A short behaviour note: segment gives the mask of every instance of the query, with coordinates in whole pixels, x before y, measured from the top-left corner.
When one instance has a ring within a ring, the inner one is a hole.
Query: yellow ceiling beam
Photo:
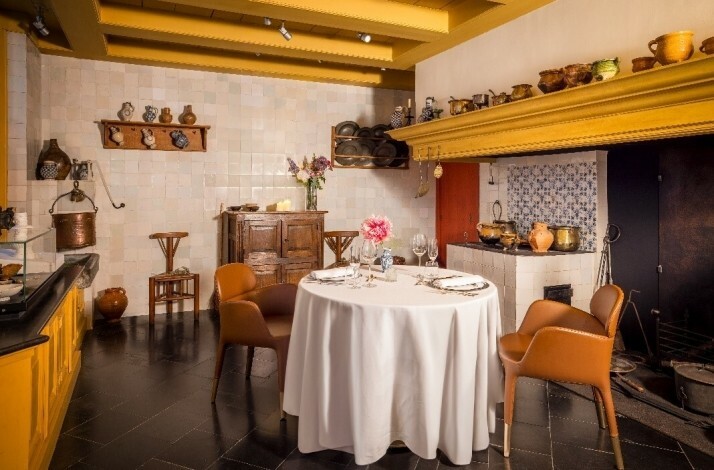
[[[441,10],[382,0],[352,0],[348,3],[330,0],[204,0],[199,4],[204,8],[255,16],[265,16],[276,19],[351,31],[362,31],[368,33],[419,41],[432,41],[443,37],[449,33],[449,25],[448,12]],[[195,6],[195,0],[156,0],[165,3]]]
[[[56,16],[72,50],[84,56],[100,57],[106,54],[106,39],[99,28],[99,16],[100,6],[98,0],[45,0]]]
[[[243,52],[285,56],[294,58],[320,60],[375,67],[388,67],[392,58],[392,47],[387,44],[371,43],[367,45],[356,38],[350,39],[339,37],[328,38],[314,34],[301,32],[294,35],[291,41],[287,41],[273,28],[172,13],[165,11],[150,10],[117,5],[107,5],[102,8],[100,21],[102,33],[118,36],[195,46]]]
[[[554,1],[555,0],[520,0],[516,2],[511,2],[499,6],[496,2],[493,7],[480,14],[462,22],[451,30],[448,36],[436,41],[421,44],[406,51],[400,55],[395,57],[393,65],[396,68],[406,68],[456,46],[482,34],[487,32]]]
[[[341,67],[336,64],[311,64],[305,61],[280,59],[274,60],[262,56],[240,55],[223,51],[184,47],[179,50],[169,44],[156,44],[139,41],[109,41],[107,60],[120,61],[158,66],[163,66],[272,77],[299,80],[348,84],[362,86],[407,90],[414,90],[414,73],[405,71],[381,71],[377,68],[364,69],[356,67]]]

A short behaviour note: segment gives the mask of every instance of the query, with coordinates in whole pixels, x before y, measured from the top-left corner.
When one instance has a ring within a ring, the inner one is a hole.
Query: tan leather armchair
[[[264,347],[274,349],[277,356],[281,414],[284,418],[282,409],[285,372],[297,287],[292,284],[278,284],[256,289],[257,280],[251,267],[242,263],[232,263],[218,267],[215,276],[216,290],[219,302],[220,330],[212,392],[211,403],[215,402],[226,347],[231,344],[239,344],[249,346],[246,367],[246,378],[250,377],[255,347]]]
[[[610,363],[614,340],[624,295],[621,289],[614,285],[605,285],[597,290],[591,300],[589,313],[559,302],[544,300],[535,301],[529,308],[521,325],[516,333],[504,335],[500,340],[499,354],[505,370],[504,429],[504,456],[508,457],[510,453],[510,435],[513,416],[516,383],[517,377],[524,376],[557,381],[592,385],[599,424],[602,429],[609,427],[617,468],[624,469],[610,384]]]

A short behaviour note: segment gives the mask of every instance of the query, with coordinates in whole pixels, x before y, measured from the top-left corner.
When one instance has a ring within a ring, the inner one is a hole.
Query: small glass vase
[[[317,183],[310,178],[306,186],[307,191],[306,194],[306,210],[311,211],[317,211],[317,193],[318,189],[317,187]]]

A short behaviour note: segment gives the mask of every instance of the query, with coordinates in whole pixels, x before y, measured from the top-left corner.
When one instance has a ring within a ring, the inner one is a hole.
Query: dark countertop
[[[2,356],[35,346],[48,341],[49,337],[40,333],[74,284],[87,268],[98,262],[99,255],[89,254],[65,263],[59,268],[55,276],[49,279],[47,285],[37,294],[37,298],[33,297],[29,300],[27,312],[22,319],[0,323],[0,356]]]
[[[529,248],[519,247],[518,250],[505,250],[501,244],[488,244],[480,242],[467,242],[463,243],[448,243],[451,245],[498,253],[516,256],[533,256],[537,257],[578,254],[595,253],[591,251],[586,251],[580,250],[569,252],[553,251],[549,251],[545,253],[535,253]]]

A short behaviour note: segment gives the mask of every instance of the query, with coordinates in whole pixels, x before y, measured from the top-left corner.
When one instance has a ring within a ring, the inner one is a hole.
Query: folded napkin
[[[444,288],[460,286],[469,285],[480,283],[486,281],[481,276],[477,275],[469,275],[471,276],[455,277],[451,278],[441,279],[434,281],[433,285],[438,288]]]
[[[343,267],[312,271],[310,275],[312,279],[320,280],[324,279],[343,278],[352,275],[353,272],[351,267],[347,266],[348,267]]]

